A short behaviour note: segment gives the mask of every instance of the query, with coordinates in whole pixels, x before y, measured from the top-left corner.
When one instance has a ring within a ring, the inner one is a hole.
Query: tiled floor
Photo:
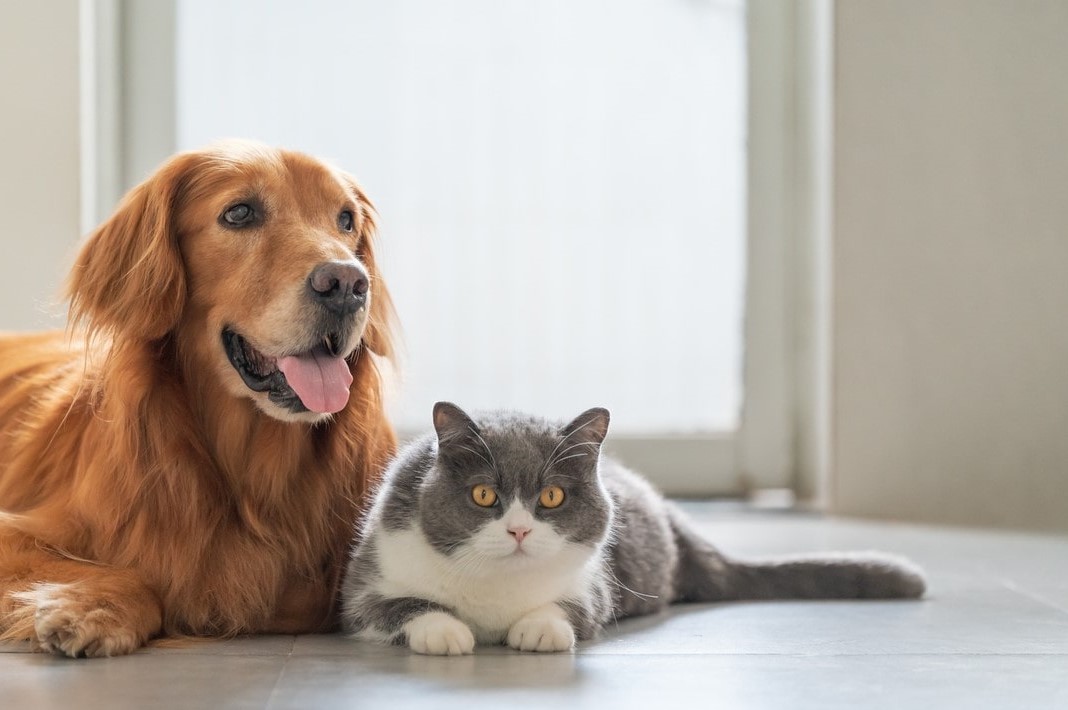
[[[572,655],[527,655],[500,649],[480,649],[475,657],[430,658],[333,637],[262,637],[173,649],[151,649],[127,658],[68,660],[1,646],[0,660],[0,708],[325,708],[418,707],[424,710],[494,708],[811,708],[1068,708],[1068,538],[825,519],[796,513],[756,513],[710,504],[689,505],[705,533],[725,551],[741,555],[849,549],[880,549],[908,555],[928,570],[929,598],[919,602],[762,602],[679,608],[666,616],[621,623],[602,640],[584,646]]]

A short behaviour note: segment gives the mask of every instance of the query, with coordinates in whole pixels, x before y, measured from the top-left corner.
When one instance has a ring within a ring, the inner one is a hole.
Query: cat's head
[[[479,566],[527,566],[563,560],[581,561],[593,554],[606,539],[611,523],[612,503],[599,478],[600,449],[609,425],[609,411],[599,408],[589,409],[564,426],[517,414],[495,413],[472,418],[452,403],[440,402],[434,407],[434,424],[437,434],[436,460],[421,489],[419,517],[425,537],[437,550]]]

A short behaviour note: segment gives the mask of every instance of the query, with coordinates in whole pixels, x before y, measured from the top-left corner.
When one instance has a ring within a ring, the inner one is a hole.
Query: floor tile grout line
[[[280,685],[282,684],[282,679],[285,675],[285,671],[289,666],[289,661],[293,659],[293,650],[297,644],[297,637],[293,636],[293,645],[289,647],[289,651],[282,660],[282,667],[278,669],[278,675],[274,678],[274,682],[270,688],[270,693],[267,694],[267,700],[264,706],[264,710],[270,710],[278,693]]]
[[[1065,614],[1068,614],[1068,608],[1053,601],[1039,594],[1026,589],[1010,579],[1001,579],[999,581],[1002,586],[1007,589],[1044,606],[1048,607]]]

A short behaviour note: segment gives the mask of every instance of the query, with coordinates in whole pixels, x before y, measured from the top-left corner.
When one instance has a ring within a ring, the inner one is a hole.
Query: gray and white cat
[[[613,619],[658,612],[671,603],[780,598],[916,598],[926,587],[920,572],[905,561],[879,555],[813,557],[751,563],[726,558],[693,531],[683,513],[660,496],[645,480],[599,452],[609,426],[609,412],[600,408],[589,409],[564,426],[513,413],[493,413],[473,419],[451,403],[437,403],[433,416],[436,432],[410,444],[389,467],[356,542],[342,588],[342,624],[356,638],[411,646],[420,654],[470,654],[477,643],[500,644],[527,651],[566,651]]]

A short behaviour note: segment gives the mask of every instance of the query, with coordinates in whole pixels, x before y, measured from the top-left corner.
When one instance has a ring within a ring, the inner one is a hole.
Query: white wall
[[[62,325],[66,314],[59,297],[62,281],[70,263],[80,232],[79,85],[79,33],[77,0],[50,0],[46,2],[0,2],[0,66],[3,78],[3,108],[0,112],[0,326],[0,330],[29,330]]]
[[[833,508],[839,512],[911,519],[1068,530],[1068,2],[1060,0],[870,0],[836,3],[833,228]]]

